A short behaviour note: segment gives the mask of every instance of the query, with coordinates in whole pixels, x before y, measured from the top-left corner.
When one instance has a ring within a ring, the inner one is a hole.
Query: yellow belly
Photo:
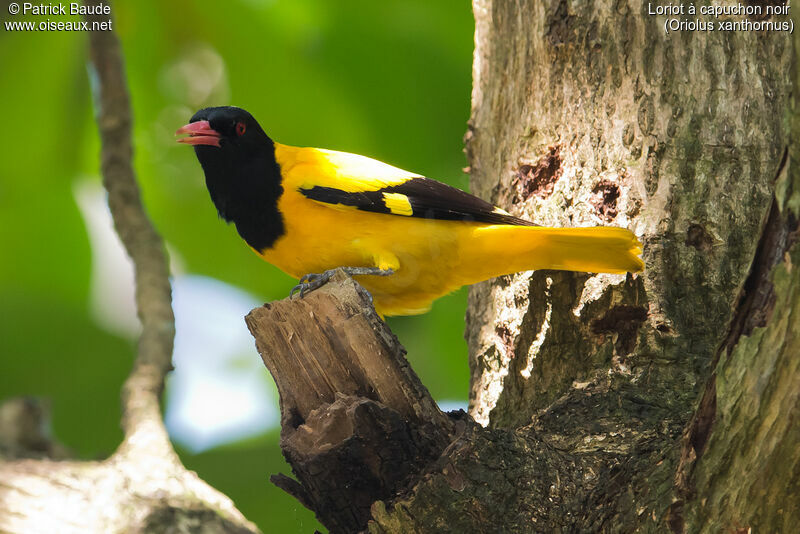
[[[423,313],[429,309],[433,300],[454,290],[464,284],[452,271],[459,263],[459,244],[465,232],[475,225],[461,222],[438,221],[366,212],[344,207],[334,208],[307,200],[299,195],[290,193],[281,200],[280,209],[283,214],[303,214],[302,220],[298,217],[286,217],[284,222],[286,233],[269,249],[260,254],[267,261],[289,274],[297,278],[309,273],[318,273],[337,267],[367,267],[392,268],[396,273],[387,277],[364,275],[355,278],[372,294],[377,312],[387,315],[405,315]]]

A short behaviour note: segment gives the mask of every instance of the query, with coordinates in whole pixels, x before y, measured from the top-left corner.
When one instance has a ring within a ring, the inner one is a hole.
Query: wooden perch
[[[333,403],[339,395],[350,395],[378,401],[409,419],[446,426],[449,419],[439,409],[404,358],[405,350],[394,335],[374,311],[369,293],[340,270],[326,286],[301,298],[288,299],[255,309],[245,318],[266,366],[273,375],[279,390],[283,423],[298,422],[295,427],[309,418],[314,410]]]
[[[416,474],[437,458],[452,439],[456,424],[441,411],[404,358],[405,350],[374,310],[369,294],[342,271],[326,286],[302,298],[287,299],[255,309],[245,318],[265,364],[275,379],[279,393],[282,418],[281,446],[300,484],[281,474],[272,481],[316,512],[321,522],[334,532],[350,532],[365,529],[373,501],[391,498]]]
[[[404,358],[405,351],[374,310],[368,293],[343,273],[338,273],[329,284],[303,298],[285,299],[253,310],[245,319],[267,366],[279,389],[282,418],[281,447],[297,479],[275,474],[271,480],[311,510],[332,533],[368,532],[491,532],[508,525],[508,531],[527,531],[533,520],[546,532],[563,527],[571,516],[553,512],[551,495],[557,487],[560,501],[577,515],[589,493],[597,490],[595,482],[620,467],[619,455],[602,449],[571,455],[549,444],[565,440],[563,420],[575,421],[575,441],[585,443],[580,428],[587,418],[594,420],[596,400],[610,396],[608,407],[627,403],[611,388],[593,390],[594,403],[566,400],[549,414],[543,413],[536,425],[514,430],[482,428],[465,414],[443,415]],[[602,419],[619,431],[625,424],[602,410]],[[635,428],[625,434],[632,440],[639,439]]]

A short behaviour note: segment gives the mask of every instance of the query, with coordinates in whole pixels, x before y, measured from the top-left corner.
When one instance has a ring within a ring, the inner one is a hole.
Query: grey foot
[[[317,289],[328,283],[338,269],[331,269],[318,274],[314,273],[306,274],[299,280],[299,284],[294,287],[289,294],[291,299],[298,291],[301,298],[307,293]],[[383,270],[376,267],[340,267],[344,272],[350,276],[361,275],[389,276],[395,272],[391,269]]]

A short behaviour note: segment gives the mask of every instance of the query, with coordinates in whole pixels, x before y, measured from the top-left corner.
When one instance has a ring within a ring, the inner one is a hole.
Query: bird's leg
[[[298,292],[301,298],[307,293],[315,290],[326,284],[332,277],[338,269],[332,269],[319,273],[309,273],[300,278],[299,283],[290,291],[290,299]],[[394,273],[394,269],[381,269],[377,267],[340,267],[344,272],[350,276],[363,275],[387,276]]]

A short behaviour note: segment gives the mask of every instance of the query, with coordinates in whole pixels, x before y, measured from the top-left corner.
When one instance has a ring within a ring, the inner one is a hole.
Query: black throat
[[[285,231],[283,220],[277,206],[282,191],[280,167],[275,158],[274,143],[265,135],[265,141],[258,146],[235,158],[221,157],[225,147],[196,146],[195,151],[205,173],[207,188],[221,218],[234,223],[239,234],[254,250],[261,252],[273,246],[275,242]]]

